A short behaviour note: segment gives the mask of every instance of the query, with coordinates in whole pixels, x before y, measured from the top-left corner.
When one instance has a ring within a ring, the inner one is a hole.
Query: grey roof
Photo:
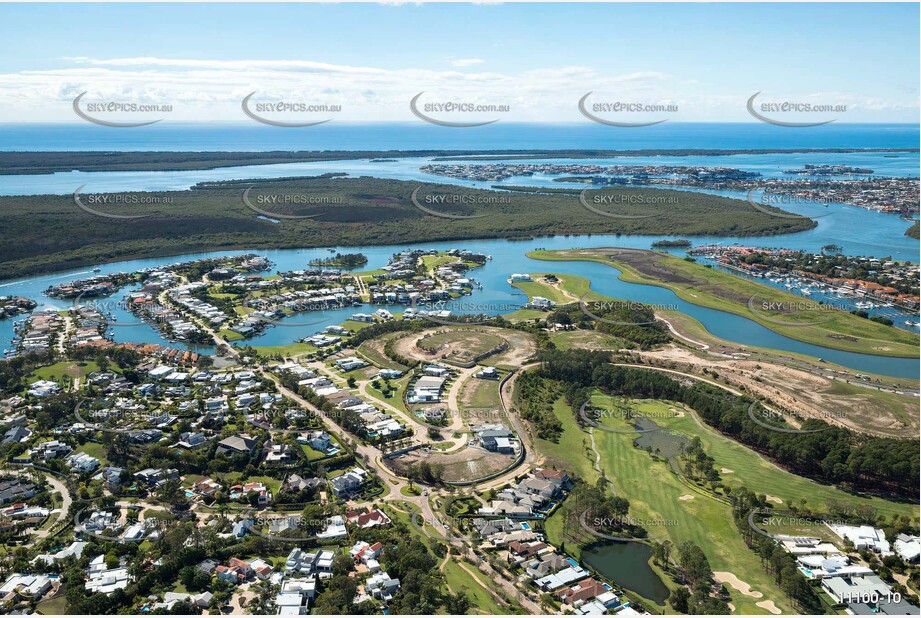
[[[255,445],[255,440],[242,436],[231,436],[220,441],[218,444],[233,450],[241,452],[251,452]]]

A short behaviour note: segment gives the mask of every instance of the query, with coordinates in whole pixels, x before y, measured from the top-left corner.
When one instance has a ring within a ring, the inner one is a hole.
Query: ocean
[[[817,127],[793,128],[757,123],[667,123],[648,127],[628,128],[609,127],[588,122],[576,124],[532,124],[502,123],[472,128],[442,127],[420,123],[342,124],[331,123],[307,128],[282,128],[256,124],[181,124],[164,122],[144,127],[116,128],[84,123],[32,124],[0,124],[0,151],[262,151],[285,150],[392,150],[462,149],[475,150],[514,149],[686,149],[917,148],[919,144],[919,124],[830,124]]]

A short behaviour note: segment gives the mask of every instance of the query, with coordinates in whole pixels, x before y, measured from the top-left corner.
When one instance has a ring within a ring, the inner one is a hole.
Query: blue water
[[[834,125],[796,130],[760,124],[667,124],[635,130],[622,130],[596,125],[494,125],[466,131],[419,124],[351,126],[330,124],[303,130],[247,125],[202,126],[161,124],[127,130],[85,125],[0,125],[0,150],[215,150],[562,149],[648,149],[917,148],[919,137],[918,125]],[[484,306],[526,302],[505,280],[511,272],[557,271],[589,277],[596,292],[675,308],[701,321],[713,334],[738,343],[812,355],[862,371],[902,377],[918,377],[917,359],[896,359],[836,351],[791,340],[742,317],[685,303],[666,289],[620,282],[613,268],[591,263],[537,262],[524,257],[529,249],[615,246],[645,248],[658,237],[640,236],[553,237],[514,243],[503,240],[473,241],[417,245],[437,249],[459,247],[494,255],[494,260],[471,274],[485,286],[472,299]],[[494,184],[458,181],[419,172],[426,159],[406,158],[394,162],[346,161],[238,167],[184,172],[111,172],[0,176],[0,194],[67,194],[86,183],[85,191],[182,190],[204,180],[263,178],[331,172],[482,187]],[[759,239],[724,237],[694,238],[694,244],[755,244],[816,252],[827,243],[840,244],[846,253],[918,261],[918,242],[903,235],[908,224],[897,217],[834,203],[814,229],[797,234]],[[880,175],[919,176],[918,153],[889,154],[860,152],[845,154],[814,153],[758,155],[617,158],[593,161],[605,164],[674,164],[731,166],[773,177],[808,163],[839,163],[870,168]],[[248,342],[257,345],[284,345],[331,324],[339,324],[362,307],[297,315],[285,321],[299,326],[271,328]],[[42,308],[64,308],[68,304],[42,295],[47,286],[92,274],[88,268],[72,271],[0,284],[0,295],[15,294],[34,298]],[[115,339],[121,341],[163,343],[159,335],[122,308],[116,308]],[[328,256],[326,248],[307,250],[255,251],[272,259],[280,270],[300,269],[312,258]],[[104,273],[133,270],[190,259],[241,252],[222,252],[100,265]],[[370,258],[369,269],[385,264],[389,255],[407,246],[360,248]],[[502,183],[561,187],[549,175],[508,179]],[[14,319],[0,321],[0,344],[12,340]],[[785,209],[802,214],[814,214],[807,205],[786,205]],[[740,199],[741,193],[719,192]],[[111,298],[122,298],[126,289]]]
[[[209,170],[88,172],[73,171],[45,174],[0,176],[0,195],[72,194],[77,188],[85,185],[82,192],[153,191],[174,191],[185,190],[200,182],[248,179],[266,179],[296,176],[312,176],[328,173],[341,173],[353,176],[369,175],[380,178],[449,184],[487,189],[496,186],[526,185],[558,188],[566,186],[586,186],[556,182],[551,175],[516,176],[497,182],[472,181],[456,179],[420,171],[421,166],[434,161],[430,158],[416,157],[385,161],[371,161],[367,159],[223,167]],[[806,153],[761,155],[619,157],[600,159],[578,159],[577,163],[607,165],[688,165],[733,167],[746,171],[757,172],[767,177],[791,177],[782,172],[808,164],[843,164],[870,168],[880,176],[918,177],[919,157],[912,153],[869,153]],[[538,161],[542,163],[573,163],[572,159],[549,157]],[[495,162],[510,161],[497,156]],[[514,161],[525,164],[531,161]]]
[[[438,127],[421,122],[415,123],[343,124],[330,123],[310,128],[286,129],[255,124],[174,124],[163,122],[145,127],[113,128],[83,123],[29,124],[0,124],[0,150],[11,151],[131,151],[135,150],[200,151],[342,150],[495,149],[732,149],[845,148],[918,148],[920,126],[905,124],[854,124],[834,123],[818,127],[792,129],[760,123],[671,123],[634,129],[612,128],[593,123],[551,124],[500,123],[471,129]]]
[[[365,176],[488,188],[493,185],[566,186],[585,186],[554,182],[551,176],[516,177],[497,183],[466,181],[422,173],[419,168],[430,160],[421,158],[408,158],[390,162],[374,162],[362,160],[233,167],[210,170],[163,172],[75,172],[54,174],[0,176],[0,195],[23,194],[69,194],[85,184],[84,192],[186,190],[197,182],[251,178],[270,178],[338,172],[356,176]],[[893,258],[918,262],[918,241],[903,235],[909,224],[897,216],[839,204],[833,204],[819,213],[825,215],[817,220],[817,227],[802,233],[744,242],[816,252],[824,245],[834,243],[840,245],[846,254]],[[781,175],[784,170],[810,163],[841,163],[873,169],[884,175],[917,177],[919,173],[918,155],[906,153],[888,156],[878,153],[820,154],[675,157],[623,158],[595,161],[599,163],[645,163],[731,166],[768,175]],[[785,209],[805,216],[817,214],[815,207],[805,204],[786,204]],[[708,192],[745,200],[746,193],[714,190]],[[725,237],[714,237],[698,243],[732,243],[740,239]],[[258,190],[258,179],[253,183]]]
[[[484,286],[465,301],[477,303],[482,312],[491,314],[506,313],[509,305],[522,306],[527,300],[518,290],[508,285],[507,278],[513,272],[559,272],[583,276],[591,280],[593,290],[606,295],[672,308],[697,319],[714,335],[744,345],[763,347],[820,357],[858,371],[908,378],[919,377],[918,359],[902,359],[839,351],[794,340],[774,332],[744,317],[695,305],[682,300],[668,289],[619,281],[617,270],[601,264],[586,262],[543,262],[526,257],[525,252],[539,248],[555,249],[611,246],[648,248],[651,238],[642,236],[577,236],[547,238],[516,242],[501,239],[370,247],[360,249],[370,259],[366,269],[374,269],[384,265],[392,254],[409,248],[438,249],[463,248],[493,256],[493,260],[469,274]],[[362,308],[348,308],[322,312],[301,313],[285,320],[300,325],[270,327],[261,335],[245,342],[253,345],[266,346],[287,344],[320,330],[325,326],[340,323],[356,312],[368,312]],[[0,293],[27,296],[43,303],[43,307],[66,308],[69,302],[47,298],[41,293],[50,285],[90,274],[87,269],[67,273],[37,277],[0,284]],[[329,256],[328,249],[253,250],[274,262],[278,271],[305,268],[311,259]],[[236,251],[186,255],[181,258],[159,258],[100,265],[102,273],[129,271],[185,260],[243,253]],[[115,325],[115,339],[121,341],[139,341],[138,333],[146,332],[152,343],[161,340],[146,324],[126,327]],[[0,321],[0,339],[7,342],[12,336],[12,320]],[[118,314],[118,322],[135,321],[125,312]],[[699,239],[702,245],[718,239]],[[121,298],[120,292],[112,298]],[[344,251],[345,247],[333,248]]]

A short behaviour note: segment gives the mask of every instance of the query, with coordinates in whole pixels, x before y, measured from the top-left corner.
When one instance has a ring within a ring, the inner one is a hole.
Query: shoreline
[[[36,175],[73,172],[130,171],[181,171],[208,170],[245,165],[253,166],[278,164],[392,158],[431,158],[436,161],[465,161],[492,160],[500,156],[504,159],[531,160],[551,157],[577,159],[658,156],[704,156],[881,153],[919,153],[921,148],[844,148],[708,149],[704,148],[670,149],[485,149],[462,150],[452,149],[377,150],[327,150],[297,151],[209,150],[191,151],[169,150],[87,150],[71,151],[49,150],[20,150],[0,151],[0,175]]]

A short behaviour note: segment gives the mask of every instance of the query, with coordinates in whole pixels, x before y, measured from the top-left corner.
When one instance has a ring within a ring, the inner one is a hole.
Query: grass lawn
[[[620,280],[668,288],[685,301],[702,306],[733,313],[754,321],[769,329],[794,339],[835,349],[888,356],[913,357],[917,355],[918,335],[858,317],[847,312],[822,310],[817,303],[810,303],[817,309],[799,308],[808,302],[802,297],[698,263],[660,252],[630,250],[611,260],[604,250],[591,252],[547,251],[529,252],[528,257],[545,260],[575,260],[594,261],[612,266],[621,271]],[[778,312],[764,307],[763,303],[777,303],[781,306],[798,308],[791,311]],[[757,311],[751,311],[748,301],[755,298]],[[791,322],[800,324],[783,325],[776,322]]]
[[[828,485],[823,485],[809,479],[795,475],[777,466],[753,451],[724,436],[704,423],[693,413],[677,418],[653,419],[660,425],[680,432],[690,437],[699,436],[708,454],[714,458],[717,469],[727,469],[733,472],[721,474],[723,483],[732,486],[744,485],[756,493],[763,493],[783,500],[783,506],[795,505],[800,506],[803,499],[812,507],[821,509],[829,499],[873,506],[879,513],[889,515],[896,513],[917,518],[919,513],[918,504],[897,503],[874,497],[857,496]]]
[[[225,339],[226,341],[231,342],[242,340],[244,338],[241,334],[231,330],[227,329],[223,329],[218,331],[218,335]]]
[[[501,399],[499,393],[499,387],[501,380],[482,379],[474,377],[470,377],[462,387],[461,394],[461,400],[465,403],[467,407],[476,408],[492,408],[501,407]],[[503,377],[506,372],[499,372]]]
[[[518,323],[521,322],[525,322],[546,317],[548,313],[544,311],[531,309],[521,309],[516,311],[503,315],[504,318],[512,322]]]
[[[260,356],[267,356],[280,355],[286,357],[293,357],[316,352],[317,348],[309,344],[296,342],[291,344],[280,346],[259,346],[253,347]]]
[[[372,325],[372,323],[348,319],[341,323],[340,326],[346,329],[355,333],[368,327]]]
[[[536,281],[526,282],[516,282],[511,284],[525,293],[531,301],[536,295],[545,298],[561,305],[573,302],[571,298],[569,298],[559,290],[548,284],[537,280],[543,276],[536,273],[533,277]]]
[[[443,572],[448,586],[453,592],[466,594],[471,603],[471,607],[480,609],[494,615],[509,614],[508,607],[499,603],[487,590],[494,586],[483,576],[474,577],[466,571],[456,562],[457,557],[450,557],[445,565]],[[468,569],[475,571],[476,567],[465,563]]]
[[[308,445],[304,444],[305,445],[301,445],[303,453],[308,460],[312,461],[325,458],[326,454],[322,452],[318,451],[314,449]]]
[[[389,340],[405,335],[405,333],[397,332],[393,333],[388,333],[376,338],[368,340],[359,345],[356,351],[358,356],[362,357],[377,367],[390,369],[407,372],[407,367],[391,359],[383,353],[385,343]]]
[[[369,384],[367,387],[367,393],[377,400],[390,405],[402,411],[408,416],[413,416],[404,404],[403,394],[405,393],[410,377],[411,376],[407,375],[396,380],[391,380],[390,384],[393,389],[389,398],[384,397],[383,393]],[[384,386],[382,378],[380,386]]]
[[[52,599],[42,601],[36,605],[37,613],[45,615],[63,615],[67,614],[67,603],[66,596],[63,591]]]
[[[68,377],[72,379],[79,377],[84,377],[89,374],[101,370],[95,361],[65,361],[39,368],[32,372],[27,380],[36,379],[40,379],[54,381],[64,377]],[[118,368],[115,366],[108,369],[110,371],[117,372]]]
[[[590,438],[588,433],[581,430],[576,422],[572,411],[561,397],[554,404],[553,409],[555,414],[562,424],[563,430],[557,443],[537,438],[537,450],[548,457],[551,461],[574,473],[587,482],[594,484],[599,475],[592,465],[595,456],[590,454]]]
[[[107,465],[107,461],[106,457],[107,449],[103,444],[87,441],[86,443],[76,449],[76,452],[82,452],[92,457],[94,457],[100,461],[100,465],[104,466]]]
[[[574,330],[572,331],[559,331],[551,334],[550,338],[556,347],[563,350],[575,348],[581,349],[604,350],[617,350],[628,346],[626,340],[602,332],[590,330]]]
[[[630,515],[648,520],[673,520],[677,525],[650,526],[649,535],[661,539],[667,538],[676,545],[689,540],[700,546],[707,556],[714,571],[728,571],[764,594],[764,599],[773,600],[782,611],[790,613],[792,608],[787,598],[773,583],[773,579],[766,574],[757,555],[746,546],[736,528],[728,505],[689,490],[669,469],[667,463],[653,460],[647,453],[633,447],[633,434],[618,434],[595,430],[595,437],[601,457],[601,463],[614,483],[618,494],[630,500]],[[754,604],[758,600],[730,589],[733,603],[739,613],[752,614],[768,613]],[[693,494],[693,499],[678,499]]]
[[[432,272],[442,266],[461,261],[458,257],[445,254],[438,254],[434,255],[426,255],[422,256],[422,262],[427,272]]]

